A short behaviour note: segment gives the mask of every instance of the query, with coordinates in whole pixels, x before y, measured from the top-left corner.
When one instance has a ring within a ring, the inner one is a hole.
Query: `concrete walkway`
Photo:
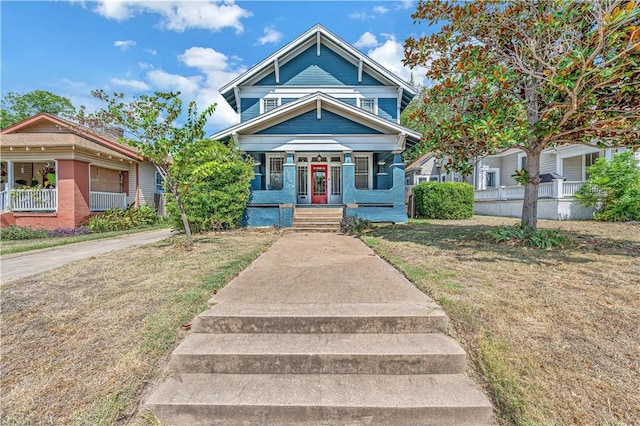
[[[170,229],[160,229],[116,237],[77,243],[51,248],[0,256],[0,283],[4,283],[10,280],[20,278],[63,266],[74,261],[134,246],[147,244],[156,242],[170,237],[172,233]]]
[[[330,233],[285,233],[278,241],[211,299],[214,306],[199,315],[192,325],[192,331],[173,353],[170,364],[173,376],[157,389],[145,403],[164,424],[279,425],[444,425],[486,425],[494,423],[491,403],[466,374],[465,352],[455,340],[444,334],[448,319],[438,306],[397,271],[356,238]]]

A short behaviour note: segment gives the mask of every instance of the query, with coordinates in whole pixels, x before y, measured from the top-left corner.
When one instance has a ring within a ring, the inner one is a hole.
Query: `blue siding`
[[[299,98],[282,98],[281,100],[281,104],[285,104],[287,103],[295,100]]]
[[[345,103],[349,104],[353,106],[357,106],[357,102],[356,98],[340,98],[339,100]]]
[[[316,110],[313,110],[284,122],[275,125],[258,133],[259,134],[381,134],[381,132],[322,109],[322,118],[318,121]]]
[[[280,67],[280,86],[324,86],[347,85],[374,85],[378,86],[383,84],[368,74],[363,72],[362,83],[358,83],[358,68],[354,65],[324,45],[321,48],[321,55],[317,56],[316,45],[310,47],[291,60]],[[276,86],[275,73],[272,72],[254,85],[259,86]]]
[[[378,98],[378,115],[383,118],[396,122],[397,120],[397,98]]]
[[[258,116],[260,112],[260,98],[241,98],[241,121],[245,121],[254,117]]]

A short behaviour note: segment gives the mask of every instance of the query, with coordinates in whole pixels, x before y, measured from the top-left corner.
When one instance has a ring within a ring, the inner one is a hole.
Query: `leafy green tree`
[[[517,147],[527,154],[526,166],[517,178],[525,185],[522,223],[537,230],[537,203],[541,153],[547,148],[575,143],[601,147],[638,145],[640,131],[640,10],[634,2],[625,0],[545,1],[526,0],[500,1],[467,1],[430,0],[420,2],[412,17],[417,23],[444,24],[438,33],[420,38],[409,38],[405,43],[405,65],[427,65],[429,69],[427,76],[437,82],[424,97],[423,109],[432,104],[446,105],[448,119],[428,127],[424,138],[429,149],[450,157],[448,168],[464,169],[477,158]],[[433,120],[425,113],[420,117],[424,121]]]
[[[94,113],[86,115],[84,113],[76,118],[81,125],[91,129],[108,129],[114,126],[123,130],[124,134],[119,141],[137,149],[138,153],[151,162],[162,177],[166,189],[173,197],[180,215],[185,233],[190,240],[192,235],[185,208],[182,192],[184,188],[176,174],[175,168],[171,167],[172,159],[205,136],[203,129],[209,116],[214,112],[216,104],[212,104],[199,114],[195,102],[189,104],[185,124],[180,127],[176,122],[183,112],[182,103],[178,92],[157,92],[153,95],[142,95],[135,97],[128,103],[124,102],[125,94],[115,92],[112,97],[102,90],[96,90],[91,94],[107,104],[105,108]]]
[[[235,150],[218,141],[203,140],[190,145],[175,155],[171,171],[178,182],[188,221],[193,232],[202,232],[214,230],[235,228],[240,224],[249,196],[250,181],[254,178],[253,159],[243,157]],[[178,228],[182,228],[182,219],[174,199],[166,204],[171,217]]]
[[[640,220],[640,167],[632,151],[626,151],[614,155],[610,162],[601,157],[591,166],[587,170],[589,177],[586,184],[576,193],[576,197],[580,199],[582,204],[588,206],[599,206],[594,218],[598,220],[609,221],[623,221]]]
[[[36,90],[23,95],[16,92],[8,92],[1,101],[0,112],[0,128],[5,128],[39,113],[47,113],[64,117],[72,117],[75,113],[75,108],[68,98],[56,95],[50,92],[41,90]]]

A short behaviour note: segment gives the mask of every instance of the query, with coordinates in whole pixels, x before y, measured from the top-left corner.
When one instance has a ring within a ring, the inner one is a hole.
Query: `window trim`
[[[486,172],[484,186],[487,189],[495,189],[500,187],[500,170],[497,168],[490,168],[486,170]],[[489,186],[487,181],[487,177],[490,173],[495,173],[495,185],[493,186]]]
[[[522,160],[527,158],[527,154],[525,153],[519,153],[518,155],[517,166],[517,170],[520,170],[518,171],[525,169],[526,162],[525,160],[525,164],[524,165]]]
[[[284,176],[284,166],[286,163],[286,155],[282,154],[266,154],[266,177],[265,184],[267,190],[282,190],[284,187],[284,182],[282,182],[282,188],[277,189],[271,187],[271,159],[278,158],[282,160],[282,170],[281,174],[283,180]]]
[[[373,187],[373,153],[359,153],[352,155],[352,159],[354,166],[354,188],[357,190],[371,190]],[[368,176],[368,184],[367,188],[358,188],[355,186],[356,182],[355,183],[356,169],[356,158],[367,158],[368,162],[368,168],[367,172]]]
[[[164,184],[164,179],[163,181],[162,177],[158,171],[155,171],[154,179],[155,189],[154,187],[155,194],[162,194],[166,193],[166,191],[163,184]],[[159,186],[158,180],[159,176],[161,178],[160,185],[162,186],[162,190],[160,192],[158,189],[158,184]]]
[[[260,106],[260,114],[263,114],[272,110],[280,106],[281,104],[281,98],[279,97],[265,97],[261,99]],[[267,109],[266,106],[267,101],[275,101],[275,106],[271,108]]]
[[[376,97],[361,97],[363,98],[358,98],[358,107],[363,110],[377,115],[378,113],[378,98]],[[367,109],[363,107],[363,101],[371,101],[372,103],[372,110]]]

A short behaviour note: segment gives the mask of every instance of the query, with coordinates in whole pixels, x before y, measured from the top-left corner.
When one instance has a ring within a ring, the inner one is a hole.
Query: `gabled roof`
[[[28,133],[28,129],[37,124],[44,122],[48,122],[67,132],[72,133],[88,141],[136,160],[141,160],[142,158],[135,149],[126,145],[120,143],[113,137],[103,134],[98,134],[90,129],[57,116],[46,113],[40,113],[5,128],[0,131],[0,135],[9,135],[23,133]]]
[[[323,43],[341,51],[346,57],[351,58],[356,65],[362,63],[362,68],[376,77],[387,81],[389,85],[396,86],[402,89],[402,110],[417,93],[417,90],[408,83],[373,60],[363,53],[319,24],[306,32],[232,81],[221,88],[219,91],[234,110],[237,110],[238,99],[236,91],[239,86],[247,84],[258,77],[274,70],[278,61],[282,63],[298,48],[311,40],[317,42]]]
[[[435,154],[431,152],[427,152],[429,153],[424,154],[412,162],[408,164],[405,168],[406,172],[410,171],[414,169],[418,169],[422,167],[425,163],[435,156]]]
[[[254,132],[267,128],[308,111],[310,108],[331,109],[348,118],[352,118],[359,123],[387,134],[395,134],[404,135],[409,147],[421,140],[421,134],[413,130],[352,105],[341,101],[331,96],[321,92],[317,92],[279,106],[272,110],[210,136],[213,140],[221,140],[237,134]]]

